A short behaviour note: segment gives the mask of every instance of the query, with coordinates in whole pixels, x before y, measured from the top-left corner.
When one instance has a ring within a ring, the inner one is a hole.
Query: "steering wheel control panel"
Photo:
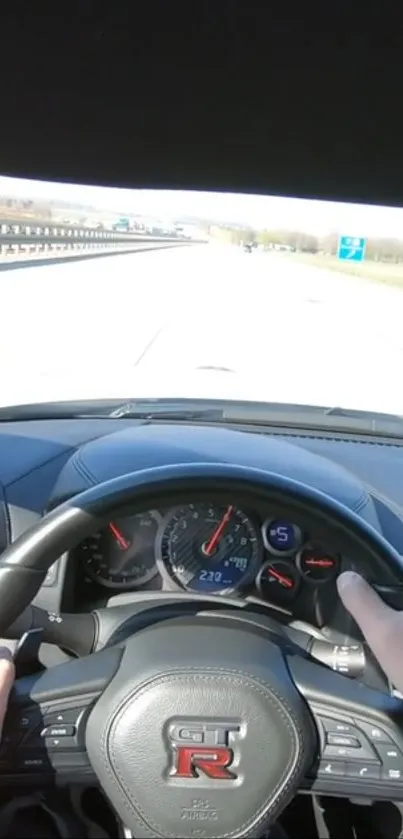
[[[334,783],[340,791],[340,785],[344,780],[351,793],[351,784],[357,784],[361,791],[368,785],[377,784],[380,792],[382,783],[389,789],[395,784],[400,788],[400,799],[403,791],[403,747],[398,734],[393,731],[392,726],[388,731],[385,725],[368,719],[343,716],[333,717],[330,710],[327,716],[321,711],[315,715],[320,737],[320,756],[312,769],[310,786],[315,790],[330,790]]]
[[[48,702],[43,706],[32,703],[20,706],[11,704],[4,726],[0,754],[0,785],[16,784],[33,785],[36,781],[54,783],[56,776],[63,785],[82,780],[87,783],[94,775],[85,747],[85,729],[89,714],[99,696],[91,695]],[[317,760],[302,784],[302,788],[343,794],[343,783],[346,783],[346,794],[376,795],[382,798],[383,786],[386,797],[391,796],[396,785],[396,800],[403,800],[403,744],[386,719],[381,724],[362,717],[332,716],[332,710],[317,710],[311,705],[318,731],[319,753]]]
[[[76,779],[81,773],[86,780],[92,771],[86,752],[84,739],[85,721],[94,700],[94,695],[75,699],[73,704],[69,701],[50,703],[43,707],[33,704],[20,708],[11,704],[4,726],[0,750],[0,783],[4,783],[17,776],[21,782],[33,783],[33,776],[39,775],[42,781],[47,778],[51,782],[57,772],[68,783],[71,776]]]

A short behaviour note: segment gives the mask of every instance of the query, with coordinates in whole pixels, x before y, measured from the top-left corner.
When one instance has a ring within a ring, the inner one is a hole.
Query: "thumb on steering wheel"
[[[403,658],[402,654],[403,636],[403,612],[398,612],[386,605],[375,591],[364,578],[353,572],[344,572],[339,577],[337,581],[338,592],[345,607],[357,624],[380,665],[393,685],[399,692],[403,693]]]

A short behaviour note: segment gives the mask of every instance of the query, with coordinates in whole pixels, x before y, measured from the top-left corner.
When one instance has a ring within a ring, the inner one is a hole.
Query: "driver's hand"
[[[0,739],[5,716],[7,711],[9,697],[15,678],[15,668],[11,651],[6,647],[0,647]]]
[[[10,693],[12,687],[14,683],[15,675],[15,670],[12,652],[6,647],[0,647],[0,739],[3,728],[4,718],[6,715]]]
[[[339,594],[344,605],[356,622],[383,670],[394,687],[403,695],[403,611],[399,612],[394,610],[385,604],[371,586],[360,576],[353,572],[344,572],[339,576],[337,583]]]

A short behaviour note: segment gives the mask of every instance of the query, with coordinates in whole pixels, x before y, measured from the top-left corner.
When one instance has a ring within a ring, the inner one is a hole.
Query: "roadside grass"
[[[370,260],[366,260],[362,263],[353,263],[340,260],[336,257],[332,256],[326,256],[322,254],[303,254],[289,253],[283,255],[288,259],[323,269],[333,271],[378,283],[403,289],[403,263],[397,264],[375,262]]]

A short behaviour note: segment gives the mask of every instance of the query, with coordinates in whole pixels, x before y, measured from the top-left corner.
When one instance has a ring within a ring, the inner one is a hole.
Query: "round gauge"
[[[259,535],[249,518],[240,510],[233,506],[222,507],[211,504],[190,504],[174,510],[169,516],[161,537],[160,558],[163,572],[168,573],[170,580],[186,590],[201,592],[226,592],[231,591],[253,580],[261,555]]]
[[[332,579],[337,575],[340,565],[340,557],[336,554],[330,554],[323,546],[318,543],[312,543],[307,545],[302,549],[297,558],[297,566],[304,577],[307,581],[317,584],[327,582]]]
[[[293,599],[296,594],[299,583],[299,574],[295,566],[285,560],[277,559],[267,561],[261,568],[256,579],[256,586],[261,596],[270,601],[282,603]]]
[[[297,526],[286,520],[280,519],[269,519],[262,525],[262,533],[265,546],[268,551],[276,555],[283,555],[290,554],[296,551],[300,546],[302,539],[301,531]]]
[[[99,583],[109,587],[120,588],[133,588],[144,584],[153,578],[157,572],[154,546],[160,519],[159,513],[153,511],[115,520],[109,523],[108,527],[96,533],[82,542],[79,548],[80,556],[90,577],[96,579]]]

